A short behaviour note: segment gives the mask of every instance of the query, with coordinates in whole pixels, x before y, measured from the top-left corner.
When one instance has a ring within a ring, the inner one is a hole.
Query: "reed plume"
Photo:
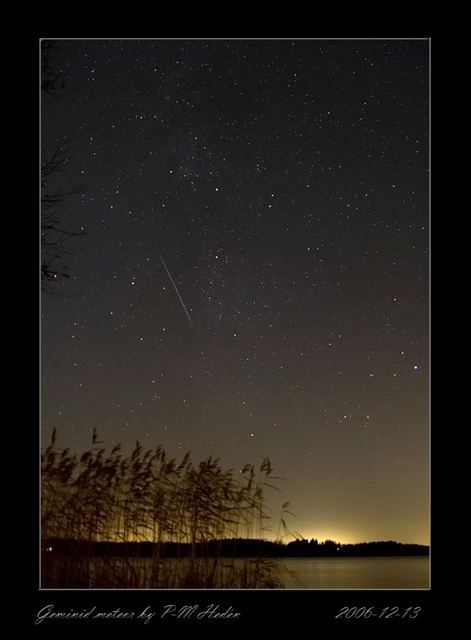
[[[188,452],[180,462],[169,458],[161,445],[154,450],[144,451],[139,441],[127,458],[122,454],[120,445],[116,445],[108,455],[94,431],[90,449],[78,456],[58,447],[55,430],[49,445],[43,450],[41,458],[41,516],[42,552],[41,571],[43,587],[94,588],[271,588],[282,586],[278,578],[279,567],[276,560],[256,556],[240,559],[222,552],[222,541],[244,538],[263,538],[268,518],[265,502],[265,492],[275,478],[270,460],[265,458],[257,471],[253,465],[246,465],[238,474],[222,468],[220,461],[210,456],[195,466]]]

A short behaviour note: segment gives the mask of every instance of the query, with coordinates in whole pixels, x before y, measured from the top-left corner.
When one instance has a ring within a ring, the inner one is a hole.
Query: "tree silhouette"
[[[66,243],[70,238],[85,235],[84,229],[74,230],[68,229],[61,224],[64,202],[68,198],[82,191],[82,187],[71,189],[67,189],[57,185],[57,179],[67,163],[66,150],[67,141],[60,141],[55,143],[54,148],[46,150],[42,148],[41,169],[41,287],[43,291],[53,294],[58,294],[57,285],[58,281],[69,276],[67,267],[63,261],[64,256],[71,253],[71,248]],[[65,86],[61,73],[54,72],[53,62],[57,49],[57,44],[51,40],[42,40],[41,45],[41,92],[56,99]]]
[[[60,71],[58,74],[54,69],[54,58],[56,54],[58,46],[56,42],[52,40],[41,40],[41,89],[50,95],[57,97],[58,92],[64,88],[65,84],[61,76]]]

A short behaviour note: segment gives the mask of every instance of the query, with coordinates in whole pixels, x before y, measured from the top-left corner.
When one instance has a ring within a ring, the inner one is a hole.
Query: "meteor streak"
[[[171,275],[161,254],[159,254],[160,256],[161,261],[165,269],[174,288],[180,301],[183,308],[187,316],[190,323],[191,324],[192,324],[192,320],[186,307],[179,292],[175,283]]]

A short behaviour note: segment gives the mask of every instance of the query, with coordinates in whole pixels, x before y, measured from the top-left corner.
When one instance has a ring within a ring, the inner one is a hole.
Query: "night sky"
[[[67,242],[73,253],[64,257],[71,277],[54,285],[57,294],[41,296],[41,440],[46,445],[56,427],[59,445],[80,453],[89,448],[94,428],[109,451],[117,442],[130,452],[138,440],[146,451],[160,445],[179,461],[188,450],[195,464],[211,455],[220,459],[223,469],[239,469],[269,456],[276,474],[284,478],[270,497],[275,534],[282,502],[290,501],[288,527],[306,538],[331,539],[344,543],[381,540],[429,544],[429,40],[191,40],[59,40],[54,64],[66,86],[54,97],[41,92],[41,146],[50,147],[67,137],[67,162],[57,181],[62,188],[84,188],[63,202],[61,225],[87,234]]]

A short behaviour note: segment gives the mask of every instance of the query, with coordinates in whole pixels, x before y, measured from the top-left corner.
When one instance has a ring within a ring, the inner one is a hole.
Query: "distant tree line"
[[[319,543],[316,539],[311,539],[309,542],[305,539],[298,539],[285,545],[286,553],[287,557],[330,557],[335,556],[339,557],[354,556],[399,556],[422,555],[428,555],[429,551],[429,547],[424,545],[399,543],[392,541],[383,541],[353,544],[343,544],[328,540]]]
[[[237,538],[217,540],[212,540],[192,546],[186,543],[166,542],[124,542],[98,541],[92,542],[83,540],[55,538],[44,541],[44,551],[56,555],[66,555],[70,557],[78,557],[88,555],[92,557],[132,557],[151,558],[156,556],[170,558],[188,558],[192,553],[197,557],[241,558],[246,557],[277,558],[298,557],[336,557],[421,556],[429,554],[429,547],[424,545],[399,543],[392,541],[384,541],[354,544],[343,544],[328,540],[323,542],[302,540],[296,540],[286,544],[266,540]]]

